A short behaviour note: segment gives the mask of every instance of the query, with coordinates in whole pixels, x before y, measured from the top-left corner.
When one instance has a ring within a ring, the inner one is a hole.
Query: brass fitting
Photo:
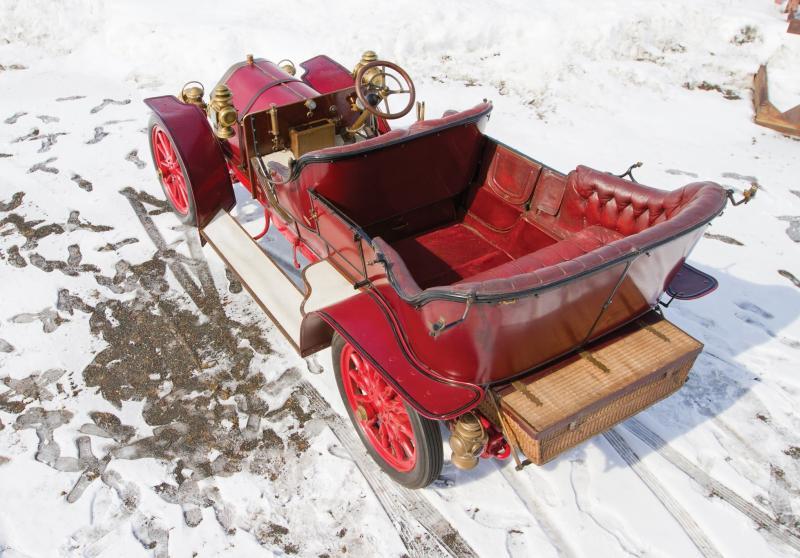
[[[184,85],[181,91],[180,97],[183,103],[196,105],[205,113],[207,109],[207,106],[203,99],[204,93],[204,87],[200,82],[192,81]]]
[[[232,94],[227,85],[221,83],[217,85],[211,94],[209,112],[215,125],[216,135],[220,138],[227,139],[234,135],[233,125],[237,123],[238,117],[237,112],[232,103]]]
[[[375,51],[369,50],[364,51],[360,60],[355,66],[352,73],[353,77],[356,75],[361,67],[371,62],[378,60],[378,57]],[[363,83],[369,83],[374,76],[380,72],[377,68],[373,68],[366,72],[363,77]],[[375,84],[379,86],[383,84]]]
[[[474,468],[477,464],[479,457],[485,449],[488,442],[488,435],[477,416],[473,413],[466,413],[457,419],[450,437],[449,443],[452,451],[451,462],[460,469],[467,470]]]
[[[280,60],[277,65],[278,65],[279,69],[288,74],[292,76],[296,76],[296,68],[292,61],[288,59]]]

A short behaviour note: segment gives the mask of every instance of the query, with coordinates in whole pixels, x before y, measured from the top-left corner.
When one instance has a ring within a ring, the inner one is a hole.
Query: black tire
[[[411,489],[417,489],[426,487],[440,475],[443,464],[443,450],[441,433],[438,423],[421,415],[404,400],[403,403],[408,414],[413,431],[416,455],[416,462],[414,468],[407,472],[399,471],[384,459],[373,446],[354,414],[346,395],[341,368],[341,353],[347,342],[343,337],[335,333],[332,340],[332,354],[338,389],[354,427],[371,457],[381,468],[388,475],[399,484]]]
[[[184,224],[193,226],[197,226],[197,213],[191,183],[183,160],[172,136],[169,131],[159,118],[154,115],[150,119],[148,129],[148,137],[150,150],[154,168],[158,176],[165,200],[175,216]],[[159,167],[156,159],[155,148],[153,144],[154,130],[157,127],[165,132],[171,144],[179,162],[187,190],[188,202],[188,213],[182,213],[173,203],[159,171]]]

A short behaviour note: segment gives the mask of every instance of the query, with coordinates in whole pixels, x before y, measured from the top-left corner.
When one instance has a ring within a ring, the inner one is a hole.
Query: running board
[[[303,270],[302,277],[306,285],[306,293],[301,292],[274,260],[227,211],[221,209],[199,233],[220,257],[228,268],[238,276],[243,286],[297,351],[301,353],[301,326],[305,314],[346,299],[358,293],[354,286],[325,259],[311,264]]]

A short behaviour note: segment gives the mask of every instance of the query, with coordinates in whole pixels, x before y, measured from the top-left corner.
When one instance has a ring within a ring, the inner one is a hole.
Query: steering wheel
[[[355,76],[355,88],[357,97],[362,104],[366,111],[378,117],[386,119],[397,119],[406,115],[413,107],[415,100],[415,87],[407,72],[395,63],[386,61],[376,60],[361,66]],[[392,112],[388,102],[391,95],[408,95],[408,100],[403,109],[396,112]],[[386,111],[379,109],[382,104]]]

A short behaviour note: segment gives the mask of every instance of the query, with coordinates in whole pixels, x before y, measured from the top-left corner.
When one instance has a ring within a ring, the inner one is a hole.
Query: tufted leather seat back
[[[576,170],[567,175],[567,185],[558,223],[562,227],[570,231],[575,231],[591,226],[598,225],[617,232],[625,236],[634,234],[671,219],[695,200],[705,183],[693,183],[674,191],[668,192],[633,183],[615,176],[583,166],[578,166]]]

